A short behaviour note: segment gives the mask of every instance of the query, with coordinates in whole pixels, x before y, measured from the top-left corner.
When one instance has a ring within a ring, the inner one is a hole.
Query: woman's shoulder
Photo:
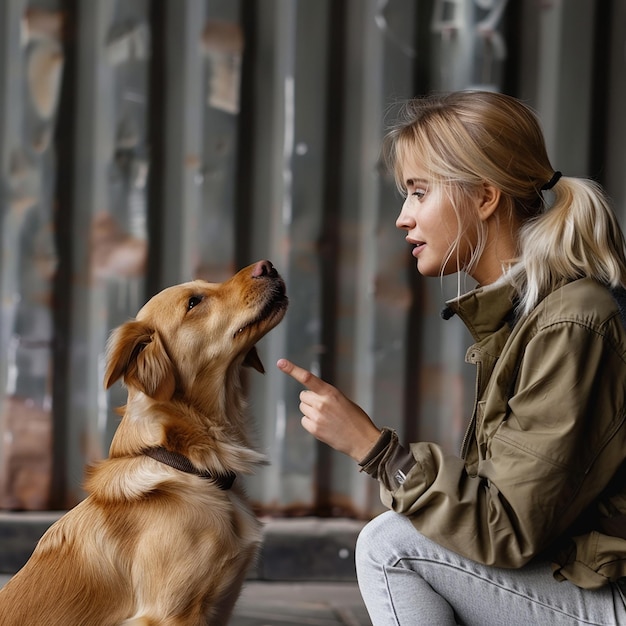
[[[561,323],[570,323],[586,326],[595,330],[599,330],[609,325],[613,326],[616,322],[623,327],[620,316],[620,309],[616,297],[608,287],[591,278],[583,278],[566,283],[552,292],[538,304],[533,315],[540,327]]]

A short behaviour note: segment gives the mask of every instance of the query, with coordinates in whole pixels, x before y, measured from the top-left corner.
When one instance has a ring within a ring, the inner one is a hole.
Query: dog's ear
[[[255,346],[253,346],[248,352],[244,358],[243,365],[253,368],[262,374],[266,373],[265,372],[264,367],[261,361]]]
[[[148,326],[142,322],[134,320],[125,323],[113,331],[107,344],[107,365],[104,378],[104,385],[106,390],[121,377],[127,387],[134,387],[142,391],[150,397],[161,400],[170,399],[174,394],[176,383],[175,371],[172,363],[164,347],[158,332]]]

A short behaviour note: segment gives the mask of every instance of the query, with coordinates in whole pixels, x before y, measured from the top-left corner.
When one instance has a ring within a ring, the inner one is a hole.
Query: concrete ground
[[[231,626],[302,626],[306,625],[325,626],[372,626],[355,583],[286,583],[251,581],[244,588],[231,621]]]

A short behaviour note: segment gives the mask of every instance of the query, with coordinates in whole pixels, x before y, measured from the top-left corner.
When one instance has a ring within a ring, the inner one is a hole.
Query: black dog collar
[[[228,472],[224,474],[219,474],[213,473],[208,470],[201,470],[195,467],[188,458],[181,454],[170,451],[163,447],[149,448],[143,451],[144,454],[154,459],[175,469],[206,479],[213,481],[221,490],[229,490],[232,486],[236,478],[236,474],[232,472]]]

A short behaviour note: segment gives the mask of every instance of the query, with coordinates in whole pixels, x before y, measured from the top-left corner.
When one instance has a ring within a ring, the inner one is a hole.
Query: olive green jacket
[[[565,284],[543,300],[530,315],[513,324],[512,286],[503,283],[477,289],[447,304],[464,322],[475,340],[465,359],[476,366],[476,400],[460,457],[449,455],[433,443],[414,443],[405,451],[392,431],[384,430],[380,440],[360,465],[380,481],[383,504],[410,517],[418,531],[442,545],[477,562],[500,567],[519,568],[538,555],[551,559],[556,579],[568,579],[580,587],[595,588],[626,575],[626,521],[626,482],[624,472],[626,453],[626,335],[616,302],[607,288],[587,278]]]

